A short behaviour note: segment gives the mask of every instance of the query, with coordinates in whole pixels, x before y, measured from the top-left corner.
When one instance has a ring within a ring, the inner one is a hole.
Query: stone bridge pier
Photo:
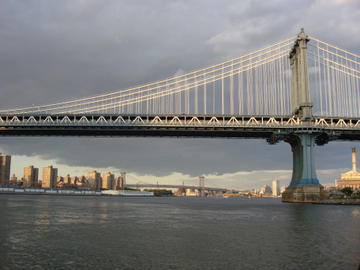
[[[322,134],[304,133],[297,133],[285,136],[284,141],[290,144],[293,155],[293,171],[290,184],[282,195],[282,202],[315,202],[327,197],[327,194],[324,189],[320,184],[316,174],[315,163],[313,151],[316,144],[321,145],[327,142],[326,135]]]

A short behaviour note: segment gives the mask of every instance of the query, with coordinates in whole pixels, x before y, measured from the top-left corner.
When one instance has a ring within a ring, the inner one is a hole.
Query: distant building
[[[286,188],[286,186],[281,186],[280,189],[280,193],[281,193],[285,192]]]
[[[11,156],[9,155],[1,154],[0,152],[0,185],[6,186],[9,184],[10,176],[11,158]]]
[[[88,175],[87,180],[91,189],[94,189],[99,190],[101,186],[101,177],[100,173],[95,170],[88,173]]]
[[[104,189],[112,189],[112,188],[114,184],[114,178],[115,180],[114,174],[113,174],[109,172],[102,174],[102,181],[101,188]]]
[[[85,176],[83,175],[79,177],[78,181],[79,185],[84,185],[84,186],[88,185],[88,182]]]
[[[273,197],[278,197],[280,194],[279,185],[279,181],[277,180],[273,180],[272,183],[272,193]]]
[[[198,195],[198,191],[197,193],[195,189],[187,188],[186,191],[186,193],[185,193],[187,197],[197,197]]]
[[[34,187],[38,186],[38,175],[39,169],[34,167],[32,164],[31,166],[25,167],[23,170],[23,185],[27,187]]]
[[[74,176],[72,177],[71,178],[71,183],[74,185],[81,185],[80,181],[78,176]]]
[[[64,177],[60,176],[57,177],[57,182],[56,187],[58,188],[62,188],[64,186],[65,182],[64,181]]]
[[[354,189],[356,189],[360,188],[360,172],[357,171],[356,151],[356,147],[352,147],[352,170],[347,172],[343,174],[341,174],[340,179],[337,180],[337,188],[341,189],[345,187],[350,187]]]
[[[71,183],[71,178],[70,174],[67,174],[64,178],[64,180],[63,180],[65,184],[70,185]]]
[[[126,172],[121,172],[121,175],[118,177],[117,177],[115,186],[112,188],[118,190],[122,190],[125,189],[126,183]]]
[[[272,188],[268,185],[267,184],[265,185],[261,188],[259,193],[266,196],[271,196],[272,194]]]
[[[183,186],[182,188],[177,189],[174,194],[176,195],[174,196],[186,196],[186,190]]]
[[[53,166],[49,166],[45,168],[43,168],[42,187],[47,188],[56,188],[58,172],[58,170],[57,168],[53,168]]]
[[[18,179],[17,178],[15,174],[13,174],[10,179],[10,184],[14,184],[12,185],[17,184]]]

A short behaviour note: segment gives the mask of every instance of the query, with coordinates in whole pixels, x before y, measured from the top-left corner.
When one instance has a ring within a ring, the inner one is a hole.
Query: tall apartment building
[[[90,172],[89,171],[87,179],[89,183],[91,189],[94,189],[99,190],[101,186],[101,177],[100,173],[95,170]]]
[[[0,187],[1,185],[5,186],[9,184],[10,175],[11,157],[10,155],[1,154],[0,152]]]
[[[272,183],[272,196],[274,197],[278,197],[280,194],[279,185],[279,181],[277,180],[273,180]]]
[[[24,172],[23,181],[23,185],[27,187],[36,187],[38,183],[38,168],[35,168],[32,164],[31,166],[25,167],[23,171]]]
[[[53,166],[49,166],[45,168],[43,168],[42,187],[49,188],[56,188],[58,172],[58,170],[57,168],[53,168]]]
[[[114,181],[115,179],[114,174],[113,174],[109,172],[102,174],[102,181],[101,188],[104,189],[112,189],[112,188],[114,185]]]

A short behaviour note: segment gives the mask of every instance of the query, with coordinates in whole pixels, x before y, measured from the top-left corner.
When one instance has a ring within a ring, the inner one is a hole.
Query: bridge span
[[[293,172],[290,184],[283,194],[283,202],[315,202],[327,195],[317,179],[313,151],[315,144],[322,145],[334,140],[360,140],[360,55],[348,51],[308,35],[302,29],[298,35],[241,56],[211,66],[136,87],[102,94],[44,105],[0,110],[0,136],[148,136],[262,138],[273,144],[281,140],[290,144],[293,155]]]
[[[358,140],[360,135],[360,118],[326,117],[319,117],[315,116],[309,122],[294,115],[280,116],[201,115],[126,115],[98,114],[96,115],[0,115],[0,136],[145,136],[206,137],[261,138],[270,139],[276,136],[282,136],[305,131],[317,134],[321,140]]]

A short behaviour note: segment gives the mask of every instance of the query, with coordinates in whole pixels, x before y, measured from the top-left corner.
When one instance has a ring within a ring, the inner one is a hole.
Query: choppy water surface
[[[277,199],[168,198],[71,197],[18,195],[0,195],[0,268],[5,269],[197,269],[357,269],[360,261],[360,206],[340,206],[289,204],[283,204]]]

